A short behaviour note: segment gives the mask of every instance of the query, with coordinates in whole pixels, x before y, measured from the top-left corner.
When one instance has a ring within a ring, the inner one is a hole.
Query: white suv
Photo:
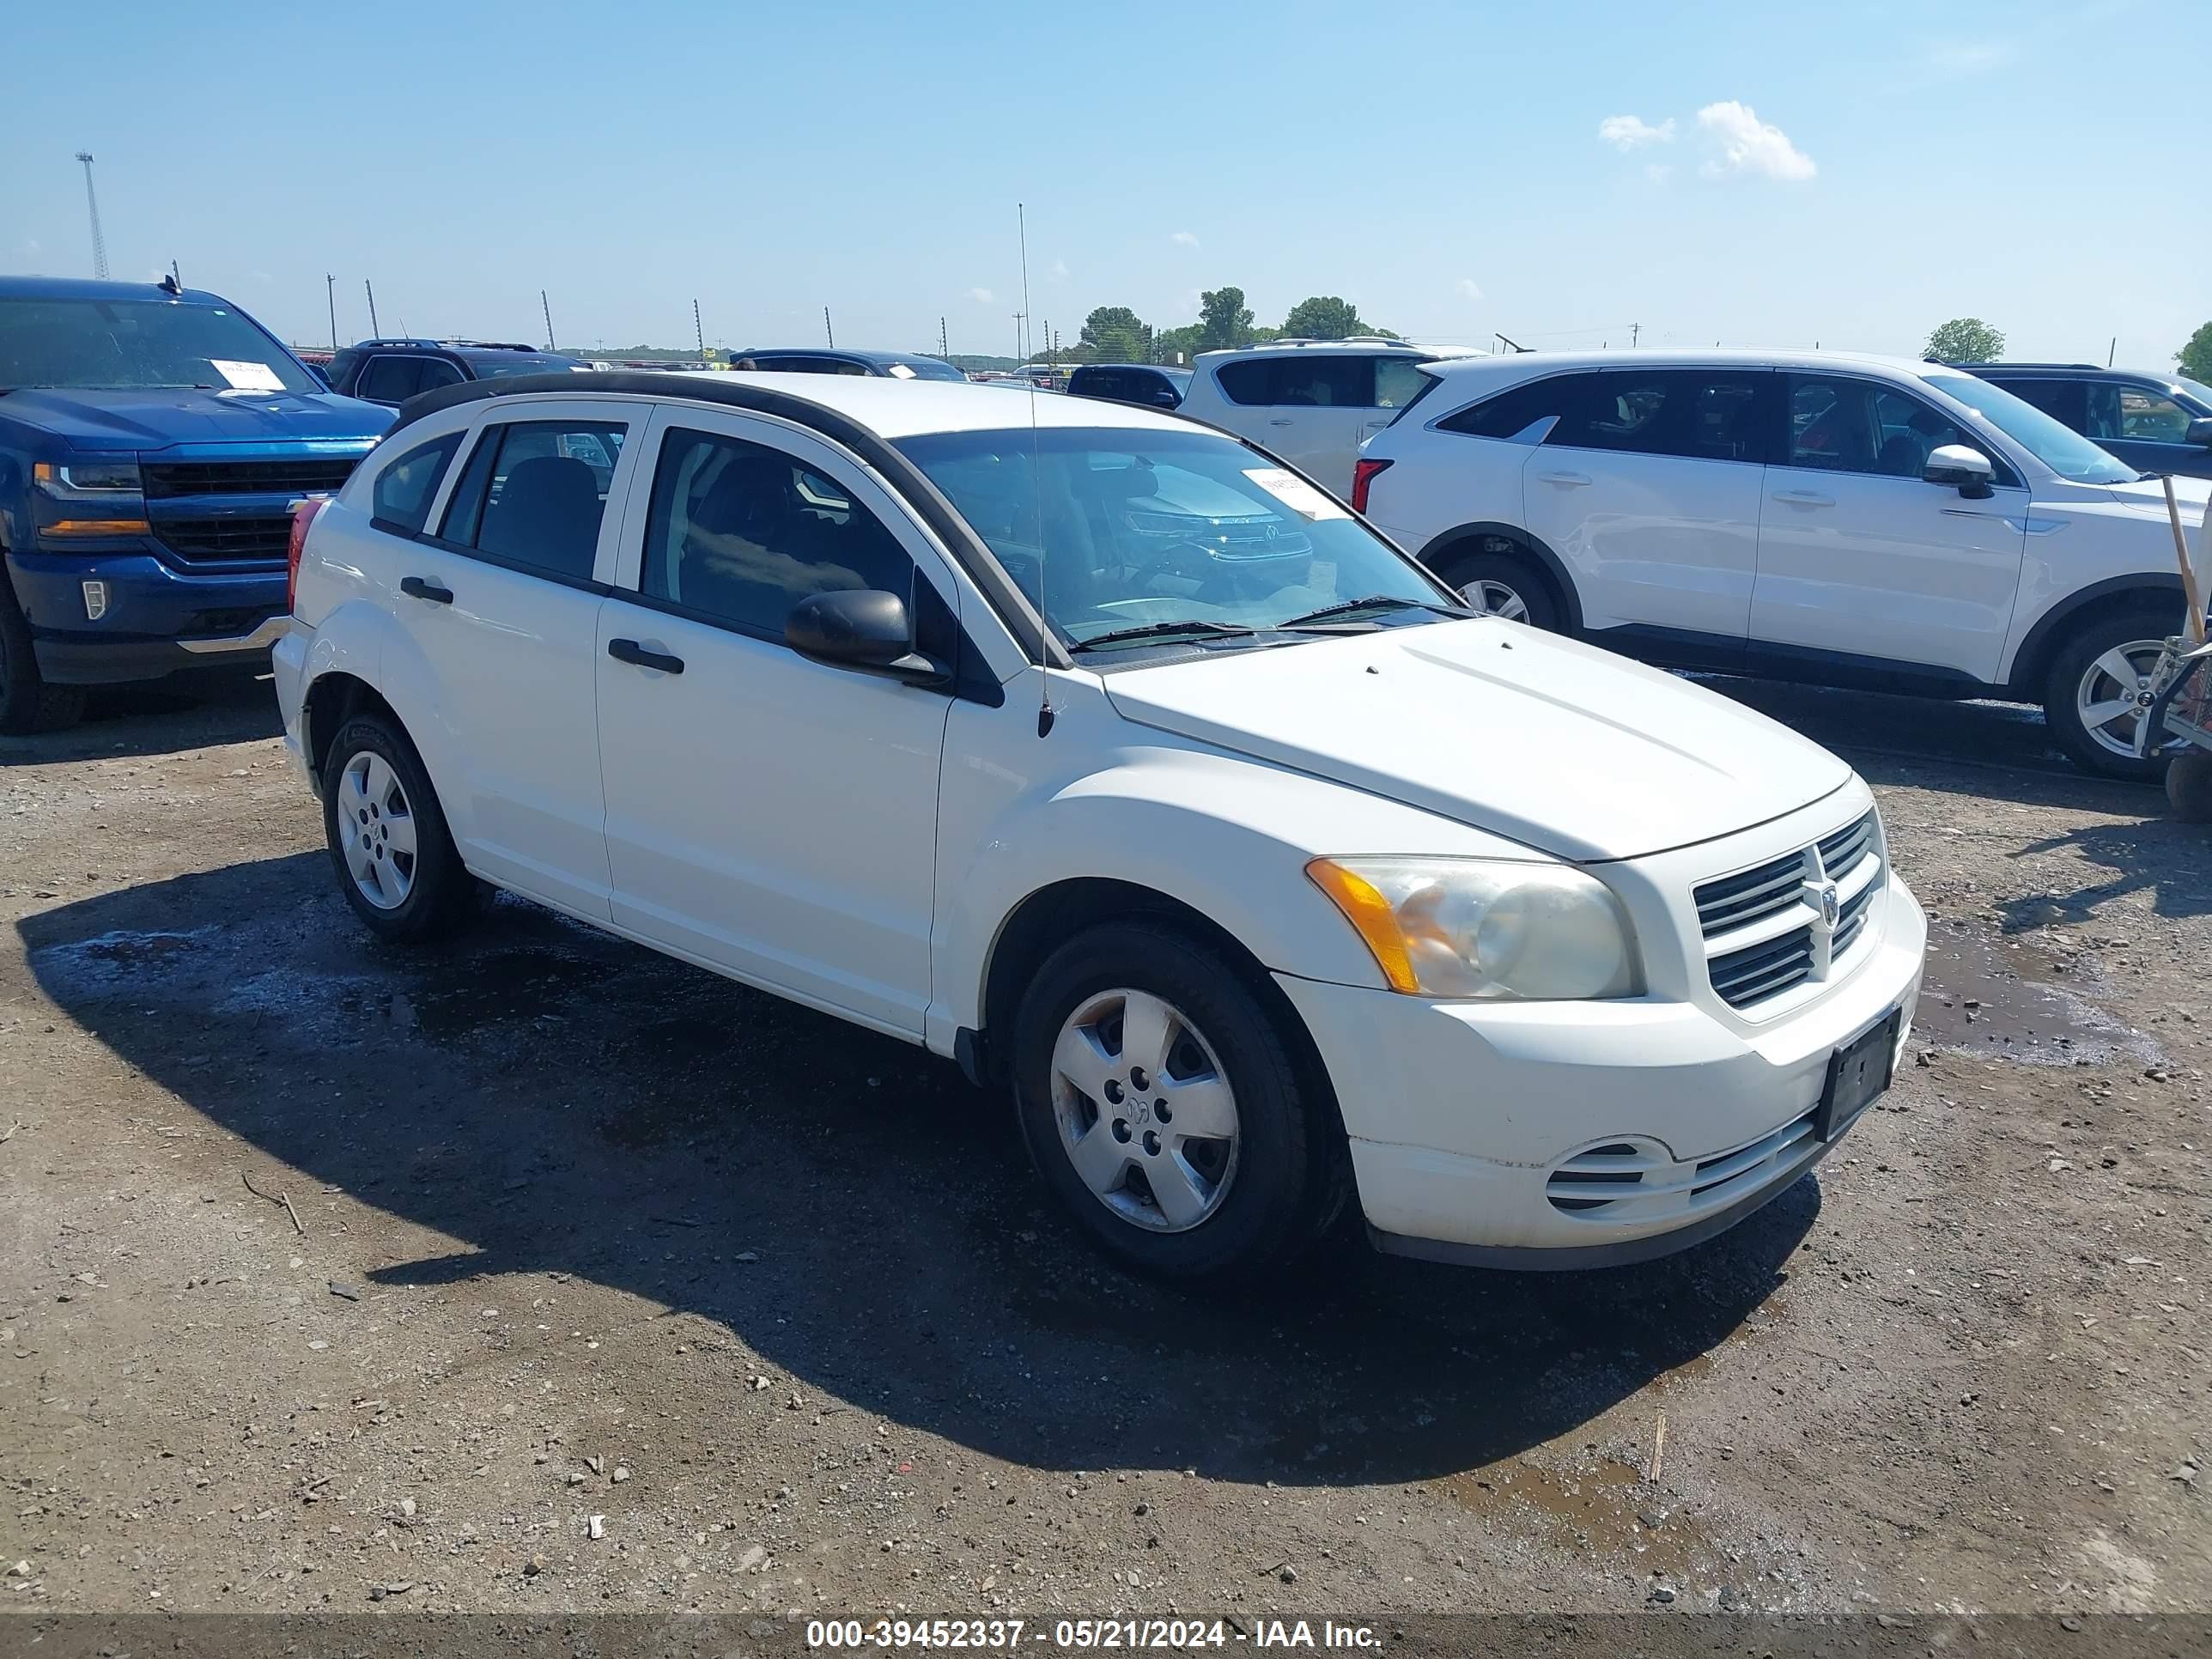
[[[1247,349],[1198,354],[1178,412],[1246,438],[1298,469],[1341,498],[1348,493],[1361,443],[1391,423],[1399,411],[1430,386],[1419,369],[1424,364],[1482,355],[1467,348],[1418,347],[1404,342],[1364,337],[1335,341],[1280,340]]]
[[[1834,354],[1650,353],[1536,354],[1428,367],[1422,398],[1365,447],[1351,499],[1378,527],[1449,580],[1472,606],[1581,635],[1654,662],[1896,692],[2041,702],[2056,742],[2085,769],[2114,776],[2153,776],[2162,762],[2135,755],[2137,698],[2162,639],[2179,629],[2181,588],[2161,488],[2030,404],[1972,375],[1939,365]],[[2176,482],[2193,528],[2212,483]]]
[[[1834,757],[1731,701],[1587,646],[1457,613],[1448,592],[1328,497],[1245,445],[1162,413],[1089,400],[862,378],[619,374],[464,386],[418,398],[335,501],[296,520],[295,618],[274,659],[287,738],[321,798],[337,881],[369,933],[416,939],[468,919],[481,880],[653,948],[923,1047],[1006,1092],[1042,1176],[1080,1224],[1129,1265],[1190,1278],[1260,1268],[1316,1237],[1353,1193],[1379,1243],[1406,1253],[1525,1266],[1572,1266],[1661,1254],[1726,1227],[1795,1182],[1887,1083],[1915,1003],[1926,932],[1861,780]]]

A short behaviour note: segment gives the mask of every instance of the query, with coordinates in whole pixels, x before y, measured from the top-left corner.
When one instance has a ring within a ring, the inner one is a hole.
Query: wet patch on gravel
[[[1972,1055],[2042,1066],[2099,1065],[2125,1058],[2143,1064],[2161,1063],[2164,1057],[2157,1042],[2092,1000],[2101,986],[2093,967],[2077,954],[2067,954],[2040,941],[2006,938],[1967,921],[1931,923],[1925,977],[1913,1027],[1914,1043]]]

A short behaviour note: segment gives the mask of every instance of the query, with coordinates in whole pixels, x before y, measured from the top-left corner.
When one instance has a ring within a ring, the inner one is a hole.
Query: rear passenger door
[[[600,617],[597,659],[600,745],[616,924],[693,960],[885,1030],[919,1037],[928,999],[939,771],[950,696],[802,659],[784,642],[785,621],[800,599],[837,588],[888,589],[906,599],[926,644],[957,635],[957,589],[939,555],[893,500],[827,442],[779,421],[680,407],[657,415],[629,513],[618,586]]]
[[[594,921],[609,919],[608,878],[595,707],[599,609],[614,564],[617,526],[633,456],[632,426],[643,427],[648,406],[638,404],[552,401],[513,407],[479,429],[428,522],[436,527],[399,550],[389,606],[405,630],[418,660],[383,665],[387,677],[410,673],[432,688],[435,748],[448,758],[437,786],[457,842],[469,867],[495,881]]]
[[[1262,361],[1273,374],[1270,404],[1259,441],[1338,496],[1347,496],[1364,425],[1372,416],[1375,394],[1375,362],[1370,355],[1341,354],[1291,349]]]
[[[1569,376],[1552,391],[1560,400],[1560,416],[1524,466],[1523,491],[1527,526],[1567,564],[1581,601],[1585,627],[1595,634],[1620,629],[1650,654],[1724,665],[1741,650],[1756,574],[1766,412],[1777,378],[1771,371],[1733,368],[1610,369]]]

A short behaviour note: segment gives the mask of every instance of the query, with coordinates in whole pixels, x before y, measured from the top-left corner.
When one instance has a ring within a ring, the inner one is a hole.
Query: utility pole
[[[1023,325],[1026,319],[1024,313],[1012,313],[1012,319],[1016,322],[1017,337],[1016,356],[1018,363],[1027,362]]]
[[[541,288],[541,307],[544,320],[547,336],[547,350],[551,351],[556,349],[553,328],[550,314],[550,302],[544,289]]]
[[[940,316],[940,356],[949,356],[949,338],[945,317]]]
[[[369,279],[364,278],[364,286],[371,321],[371,335],[373,338],[381,337],[374,300],[373,285]]]
[[[834,330],[832,325],[830,307],[825,304],[823,310],[826,341],[829,346],[834,348]]]
[[[1638,344],[1640,335],[1641,324],[1632,324],[1632,349]]]
[[[75,157],[82,166],[84,172],[95,277],[105,281],[109,276],[109,268],[98,210],[93,176],[94,155],[89,152],[76,152]]]
[[[695,339],[699,357],[703,364],[705,358],[705,352],[698,300],[695,297],[693,303],[695,326]]]
[[[334,274],[326,273],[326,300],[329,309],[331,347],[334,353],[337,348],[337,332],[335,321]]]
[[[2116,356],[2117,343],[2117,336],[2113,336],[2108,347],[2107,368],[2112,368]]]

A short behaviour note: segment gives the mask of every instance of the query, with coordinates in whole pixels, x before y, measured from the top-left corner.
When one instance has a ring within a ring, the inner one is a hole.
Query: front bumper
[[[1902,1053],[1920,982],[1927,926],[1918,902],[1893,872],[1878,901],[1863,959],[1825,994],[1771,1022],[1730,1022],[1693,1000],[1520,1004],[1425,1001],[1388,992],[1276,976],[1312,1034],[1330,1074],[1349,1136],[1360,1202],[1380,1245],[1402,1253],[1496,1266],[1577,1268],[1660,1255],[1711,1237],[1781,1194],[1830,1150],[1809,1131],[1834,1052],[1901,1008],[1897,1044]],[[1653,1197],[1586,1208],[1553,1202],[1547,1188],[1568,1158],[1619,1145],[1637,1148],[1654,1166]]]
[[[6,557],[7,575],[29,624],[41,676],[54,684],[117,684],[158,678],[179,670],[222,665],[259,665],[284,628],[287,580],[283,569],[185,573],[173,568],[149,550],[81,555],[10,551]],[[97,619],[88,616],[83,585],[89,580],[106,584],[106,609]]]

